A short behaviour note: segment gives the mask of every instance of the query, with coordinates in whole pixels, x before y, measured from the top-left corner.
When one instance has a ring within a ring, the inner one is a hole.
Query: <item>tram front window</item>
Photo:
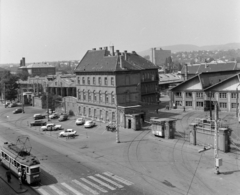
[[[31,168],[30,171],[31,174],[38,173],[40,172],[40,168],[38,167],[34,168]]]

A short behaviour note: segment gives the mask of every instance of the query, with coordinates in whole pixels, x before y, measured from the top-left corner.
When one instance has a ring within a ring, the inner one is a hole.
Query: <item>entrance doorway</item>
[[[131,129],[131,119],[128,119],[128,129]]]
[[[204,103],[204,111],[209,111],[211,110],[209,109],[214,110],[214,107],[215,101],[205,100]]]

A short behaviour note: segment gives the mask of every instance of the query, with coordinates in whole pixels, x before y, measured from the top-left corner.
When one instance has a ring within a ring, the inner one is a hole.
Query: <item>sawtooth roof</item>
[[[235,62],[228,62],[226,63],[212,63],[200,64],[189,66],[188,67],[188,74],[199,74],[205,72],[211,72],[222,71],[233,70],[237,70],[238,68],[237,63]],[[185,67],[184,65],[181,71],[181,74],[184,74],[185,72]]]

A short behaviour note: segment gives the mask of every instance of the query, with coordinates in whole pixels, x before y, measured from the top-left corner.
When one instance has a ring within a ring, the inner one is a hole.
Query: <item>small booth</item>
[[[166,139],[174,139],[174,135],[176,127],[176,119],[168,118],[154,118],[156,117],[152,118],[151,117],[150,121],[152,125],[152,133],[153,135],[162,137]]]

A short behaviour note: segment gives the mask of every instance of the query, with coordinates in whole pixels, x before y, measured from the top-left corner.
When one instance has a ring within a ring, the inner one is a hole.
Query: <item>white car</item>
[[[75,121],[76,125],[82,125],[86,122],[85,121],[83,118],[80,118],[76,119],[76,123]]]
[[[62,126],[63,125],[56,125],[53,123],[50,123],[46,124],[47,125],[41,127],[41,130],[43,131],[47,131],[50,130],[48,131],[55,130],[59,130],[63,129]]]
[[[59,137],[64,137],[71,136],[75,136],[77,132],[75,130],[71,129],[67,129],[63,131],[62,130],[59,134]]]
[[[91,120],[89,120],[85,122],[84,127],[87,128],[94,127],[95,126],[95,122]]]

